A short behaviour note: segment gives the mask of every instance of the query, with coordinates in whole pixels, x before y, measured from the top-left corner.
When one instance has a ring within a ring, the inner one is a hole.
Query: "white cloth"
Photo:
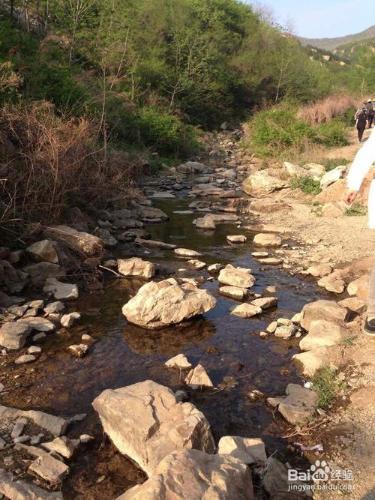
[[[375,161],[375,127],[371,133],[369,137],[358,152],[352,164],[347,177],[347,184],[348,188],[352,191],[359,191],[363,181],[369,170]]]
[[[358,152],[350,168],[347,178],[347,186],[350,191],[359,191],[364,180],[371,167],[375,161],[375,127],[369,137]],[[373,180],[370,187],[368,203],[368,221],[370,229],[375,229],[375,180]]]

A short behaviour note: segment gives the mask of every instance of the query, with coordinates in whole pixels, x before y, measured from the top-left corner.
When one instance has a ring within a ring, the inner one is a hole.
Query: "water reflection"
[[[143,355],[159,354],[171,356],[178,354],[182,351],[189,347],[190,348],[203,342],[214,336],[215,332],[215,326],[213,322],[202,319],[196,319],[184,325],[174,326],[156,331],[146,330],[131,324],[126,325],[123,336],[129,348],[135,353]]]

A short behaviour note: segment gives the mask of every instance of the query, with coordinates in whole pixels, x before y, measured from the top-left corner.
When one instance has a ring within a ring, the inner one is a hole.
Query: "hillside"
[[[371,27],[359,33],[333,38],[323,38],[317,39],[300,37],[299,38],[303,46],[313,46],[318,48],[332,51],[344,45],[352,43],[370,39],[375,38],[375,26],[371,26]]]

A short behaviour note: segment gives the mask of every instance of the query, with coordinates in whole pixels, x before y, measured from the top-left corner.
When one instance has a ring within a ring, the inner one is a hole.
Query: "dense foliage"
[[[318,98],[327,93],[331,86],[329,71],[317,62],[311,60],[296,39],[265,22],[247,4],[234,0],[29,0],[8,1],[14,15],[18,17],[24,29],[16,29],[9,18],[3,17],[0,28],[1,39],[0,54],[2,62],[9,62],[21,79],[20,88],[24,96],[34,99],[45,98],[74,113],[88,113],[96,116],[103,126],[102,132],[108,134],[119,143],[135,141],[168,153],[175,151],[181,152],[194,143],[193,133],[188,124],[215,127],[223,121],[241,117],[257,106],[291,97],[303,102]]]

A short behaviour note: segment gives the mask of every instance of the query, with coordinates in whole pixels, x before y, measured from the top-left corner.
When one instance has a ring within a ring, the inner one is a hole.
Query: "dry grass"
[[[298,113],[298,117],[311,125],[325,123],[336,117],[344,115],[349,109],[358,107],[358,101],[350,95],[333,95],[309,105],[302,107]]]
[[[104,152],[102,148],[98,146],[97,125],[85,119],[58,117],[52,105],[45,102],[40,102],[29,105],[3,107],[0,112],[0,224],[4,225],[17,221],[22,223],[32,221],[52,222],[59,219],[67,206],[77,205],[85,208],[87,204],[106,205],[111,198],[123,196],[124,200],[138,166],[128,158],[125,153],[108,150]]]

